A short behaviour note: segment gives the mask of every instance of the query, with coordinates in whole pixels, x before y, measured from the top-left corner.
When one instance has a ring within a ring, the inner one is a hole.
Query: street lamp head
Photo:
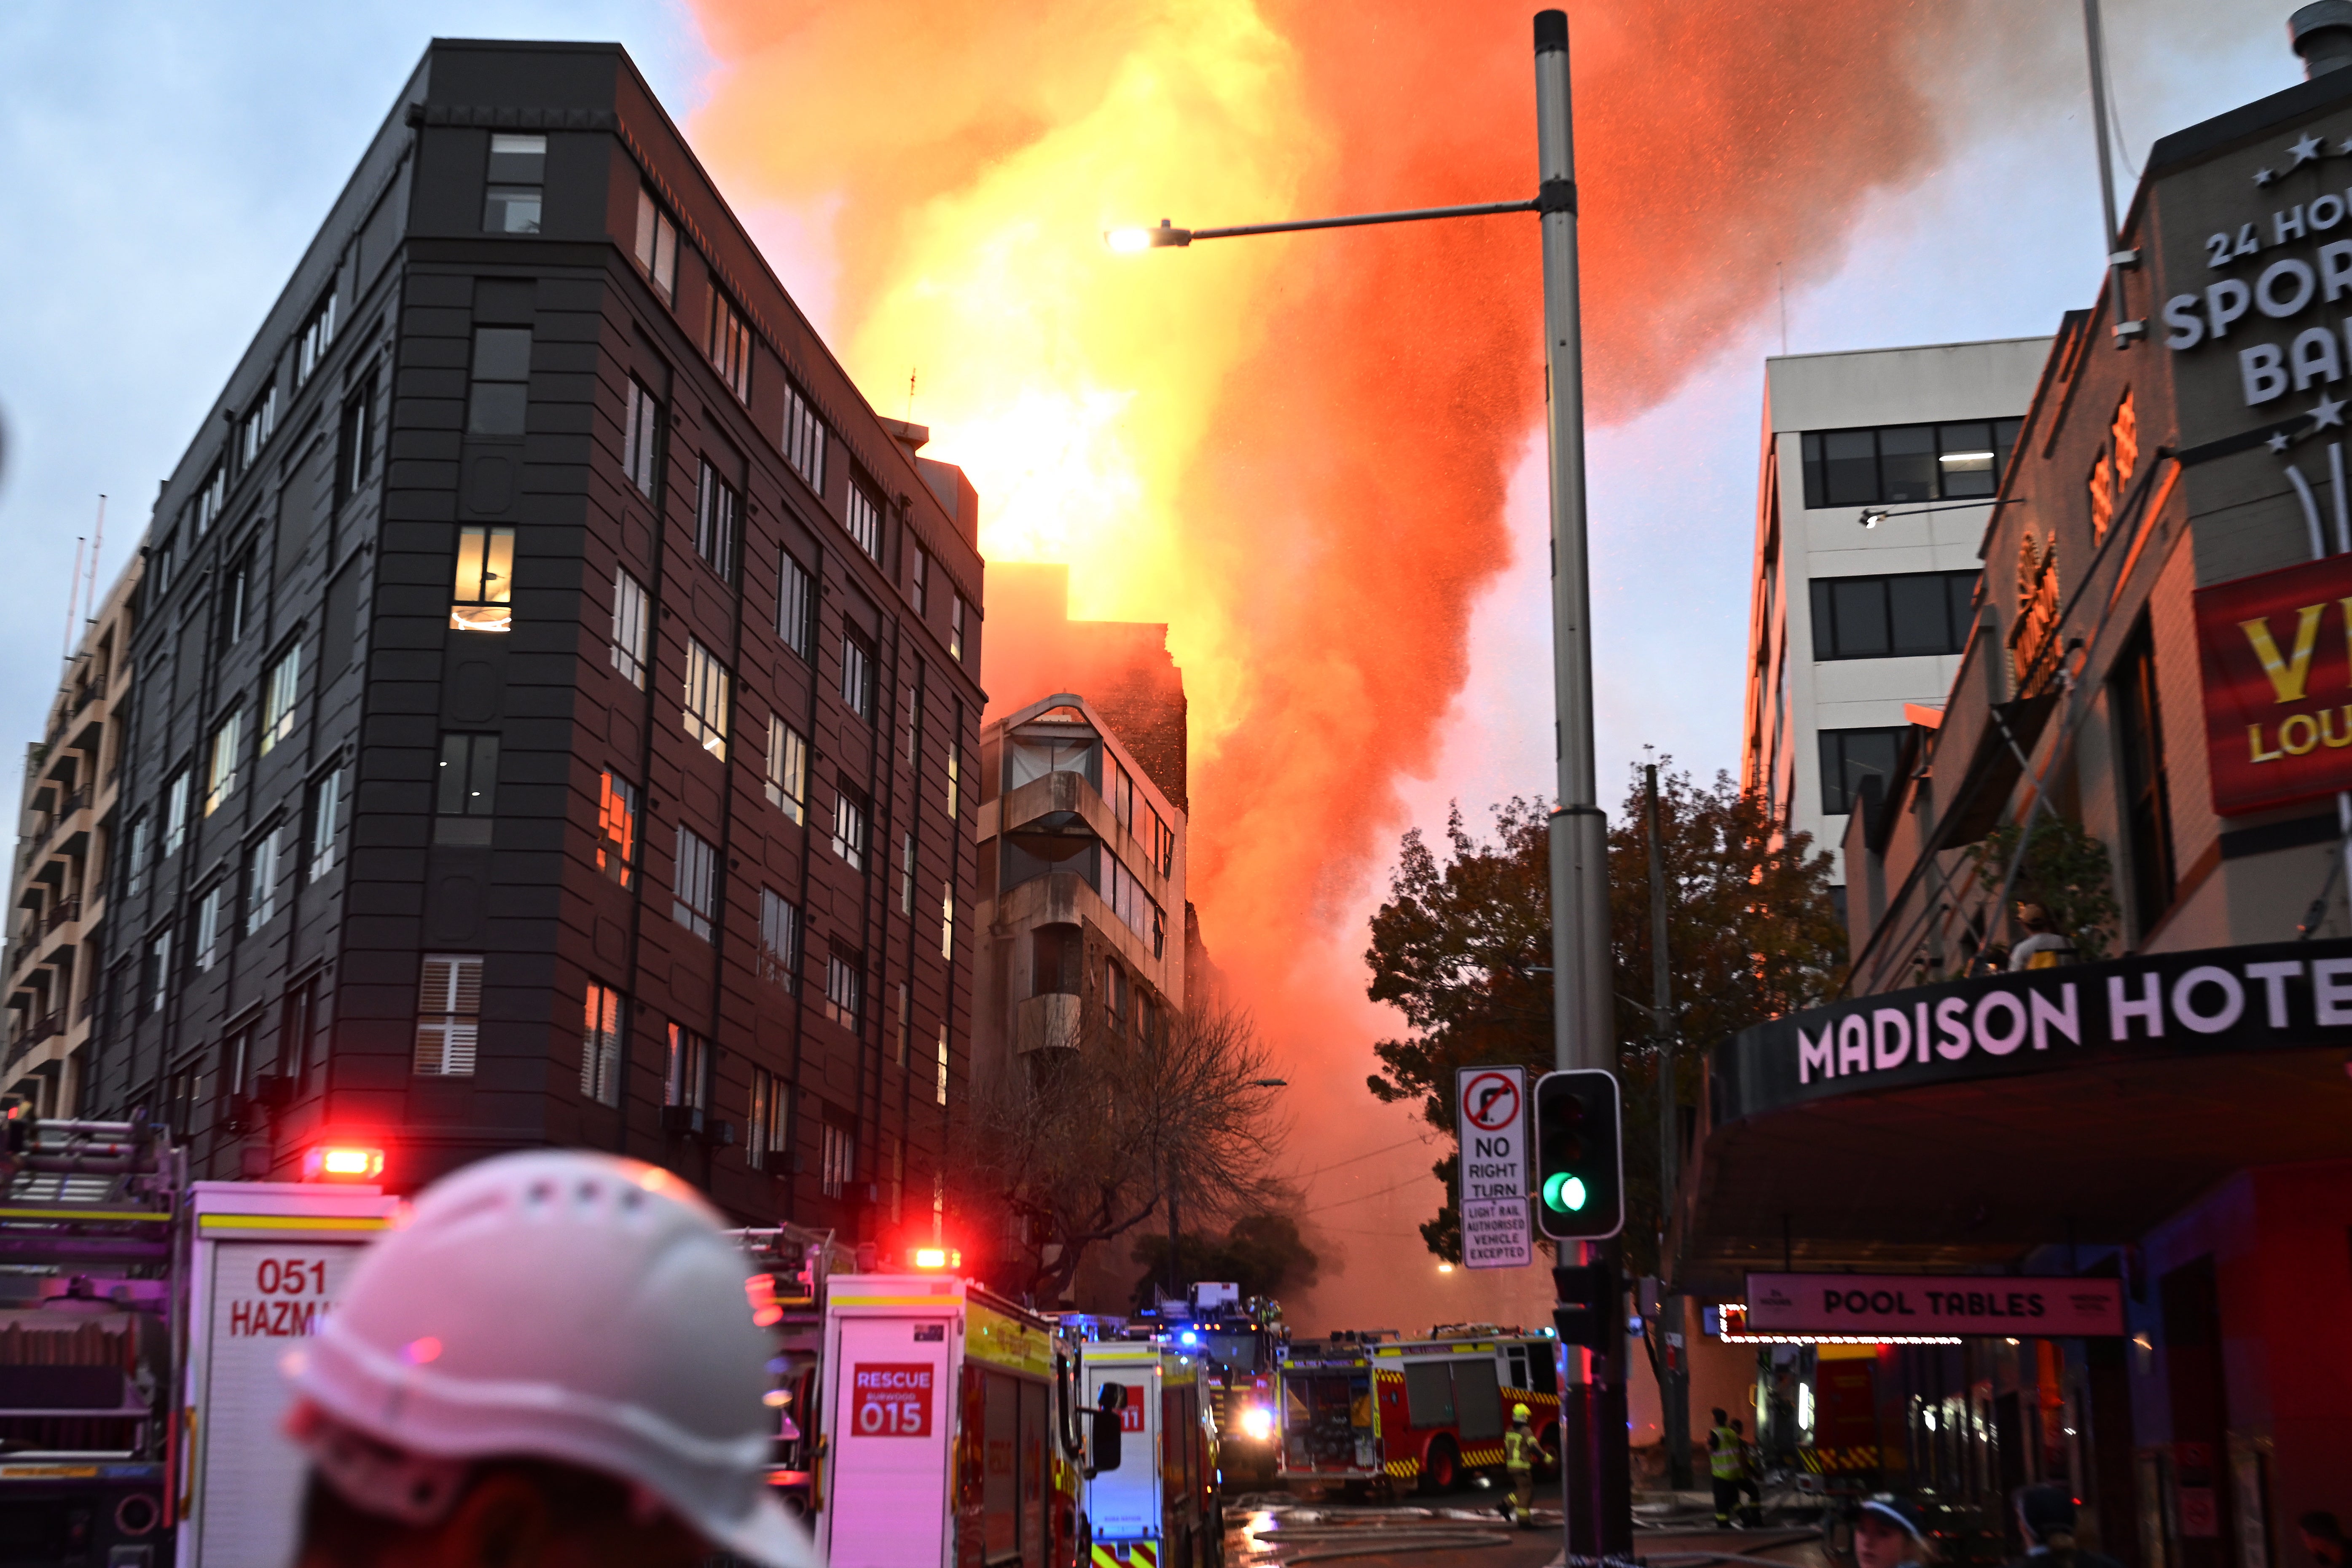
[[[1885,508],[1866,508],[1861,512],[1859,518],[1860,526],[1865,529],[1874,529],[1882,520],[1885,519],[1890,514]]]
[[[1118,255],[1136,254],[1150,248],[1190,246],[1193,231],[1174,227],[1165,217],[1158,228],[1130,227],[1105,231],[1103,237],[1107,248]]]

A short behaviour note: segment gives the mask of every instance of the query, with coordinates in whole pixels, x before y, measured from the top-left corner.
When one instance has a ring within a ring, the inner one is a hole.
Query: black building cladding
[[[402,1186],[499,1147],[594,1145],[669,1164],[746,1218],[793,1218],[887,1240],[899,1218],[926,1237],[952,1092],[962,1092],[970,1004],[968,944],[943,943],[939,911],[974,906],[973,800],[952,791],[950,758],[977,741],[976,497],[960,471],[914,455],[924,433],[875,416],[765,266],[618,47],[435,42],[159,502],[151,530],[123,817],[147,821],[148,864],[114,867],[118,936],[89,1078],[90,1111],[169,1113],[191,1134],[199,1175],[291,1175],[306,1149],[344,1134],[383,1145]],[[911,842],[919,894],[904,912],[894,863]],[[255,440],[242,423],[275,389],[274,429]]]

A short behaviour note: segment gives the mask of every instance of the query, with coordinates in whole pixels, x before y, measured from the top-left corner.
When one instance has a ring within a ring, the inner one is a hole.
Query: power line
[[[1344,1206],[1370,1199],[1416,1185],[1419,1181],[1434,1179],[1429,1176],[1417,1176],[1384,1188],[1352,1197],[1336,1200],[1302,1211],[1302,1214],[1310,1214],[1332,1207]]]
[[[1287,1179],[1303,1181],[1325,1172],[1357,1163],[1416,1144],[1427,1145],[1433,1141],[1427,1134],[1418,1134],[1398,1143],[1300,1174]]]

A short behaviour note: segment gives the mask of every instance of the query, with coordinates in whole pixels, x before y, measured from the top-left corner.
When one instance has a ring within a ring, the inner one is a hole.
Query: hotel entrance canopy
[[[2352,1156],[2352,938],[2163,954],[1957,981],[1841,1001],[1747,1030],[1712,1052],[1696,1145],[1684,1170],[1668,1241],[1678,1291],[1737,1300],[1747,1270],[1961,1270],[2008,1264],[2038,1245],[2129,1241],[2231,1173],[2248,1166]]]

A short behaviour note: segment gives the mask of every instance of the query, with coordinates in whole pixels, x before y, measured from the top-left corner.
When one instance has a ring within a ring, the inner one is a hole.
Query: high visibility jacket
[[[1506,1432],[1504,1441],[1507,1469],[1532,1469],[1538,1443],[1532,1433],[1518,1427],[1515,1427]]]
[[[1746,1471],[1743,1439],[1740,1434],[1727,1426],[1715,1428],[1711,1434],[1711,1471],[1714,1478],[1723,1479],[1735,1479],[1743,1477]]]

